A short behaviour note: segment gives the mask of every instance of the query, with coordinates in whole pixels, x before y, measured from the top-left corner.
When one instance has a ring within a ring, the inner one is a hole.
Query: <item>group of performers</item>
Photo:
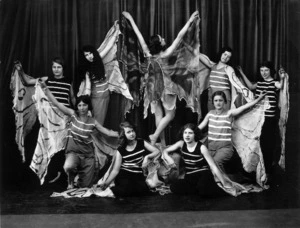
[[[259,66],[262,79],[255,84],[251,83],[240,68],[241,81],[234,69],[228,64],[233,52],[229,47],[222,49],[217,63],[212,62],[207,56],[199,52],[200,47],[199,36],[199,16],[196,10],[171,44],[167,49],[165,39],[159,35],[151,36],[148,46],[129,12],[123,12],[122,20],[115,23],[98,49],[89,45],[82,47],[79,68],[81,82],[76,98],[71,81],[64,76],[64,63],[62,58],[54,58],[52,62],[53,77],[34,78],[25,74],[20,62],[16,62],[11,83],[14,94],[14,107],[17,128],[16,139],[20,150],[24,155],[24,138],[34,123],[33,115],[37,115],[41,124],[37,146],[30,166],[43,183],[54,157],[58,154],[64,153],[64,164],[59,168],[64,169],[68,179],[67,189],[96,187],[102,191],[108,191],[115,196],[127,196],[153,194],[151,190],[167,185],[172,193],[181,194],[218,195],[226,193],[237,195],[243,192],[256,191],[268,188],[267,182],[274,162],[273,154],[278,123],[277,113],[278,93],[287,90],[287,75],[281,67],[279,71],[279,81],[275,81],[276,72],[271,62],[265,62]],[[180,140],[172,145],[166,145],[164,130],[176,115],[176,103],[177,99],[185,101],[187,107],[199,115],[200,123],[187,123],[180,132]],[[145,117],[147,117],[149,106],[151,113],[155,115],[156,130],[146,139],[138,138],[135,126],[126,119],[126,112],[133,112],[135,107],[143,102]],[[120,125],[119,133],[104,127],[105,116],[110,114],[108,108],[111,91],[122,94],[128,105],[123,106],[124,120]],[[259,172],[251,187],[232,181],[226,174],[226,167],[236,151],[240,156],[246,172]],[[208,88],[208,113],[202,118],[203,113],[200,102],[200,95]],[[237,121],[248,115],[253,121],[244,125],[243,121]],[[109,166],[104,176],[99,176],[99,169]],[[243,137],[253,140],[239,147]],[[283,103],[287,103],[288,95],[283,96]],[[242,103],[237,102],[237,97],[241,97]],[[287,112],[289,107],[281,107]],[[249,168],[249,164],[256,167]]]

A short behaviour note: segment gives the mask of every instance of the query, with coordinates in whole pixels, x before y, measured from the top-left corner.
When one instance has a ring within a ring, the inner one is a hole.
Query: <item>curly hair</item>
[[[195,124],[191,123],[188,123],[186,124],[181,128],[179,132],[178,137],[181,140],[183,140],[183,134],[186,129],[190,129],[194,132],[195,136],[195,140],[196,142],[200,140],[202,137],[201,131],[200,130]]]
[[[217,56],[217,61],[220,61],[222,54],[226,52],[226,51],[231,53],[232,55],[233,53],[233,49],[227,46],[223,47],[220,51]]]
[[[84,79],[86,71],[87,73],[88,71],[91,75],[92,76],[93,75],[99,80],[103,79],[105,76],[105,70],[103,62],[97,50],[94,46],[90,45],[86,45],[82,47],[80,58],[80,62],[79,72],[81,79]],[[93,54],[94,58],[93,62],[89,62],[86,58],[84,54],[85,52],[89,52]]]
[[[161,37],[157,34],[152,36],[151,35],[149,42],[149,49],[151,54],[154,55],[160,53],[160,52],[165,50],[166,48],[166,46],[162,46],[161,43]]]

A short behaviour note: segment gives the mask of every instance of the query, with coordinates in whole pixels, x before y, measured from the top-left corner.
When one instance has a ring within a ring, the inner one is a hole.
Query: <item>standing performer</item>
[[[146,81],[144,99],[144,118],[147,116],[148,106],[151,105],[151,112],[155,114],[155,119],[156,129],[154,133],[148,136],[153,146],[159,137],[161,137],[162,144],[165,144],[163,132],[166,127],[173,119],[175,115],[177,97],[180,99],[184,98],[186,101],[188,106],[193,109],[197,109],[198,101],[195,99],[197,91],[196,86],[197,82],[196,74],[199,70],[199,66],[193,68],[191,63],[194,56],[193,50],[195,47],[199,48],[199,38],[197,32],[190,36],[188,42],[182,42],[184,37],[192,25],[198,26],[199,19],[198,10],[191,15],[189,20],[181,30],[176,38],[173,42],[170,47],[166,48],[166,41],[159,35],[155,35],[151,37],[148,46],[131,16],[128,12],[123,12],[124,17],[128,19],[138,39],[143,51],[145,57],[147,58],[148,64],[147,74],[145,75]]]

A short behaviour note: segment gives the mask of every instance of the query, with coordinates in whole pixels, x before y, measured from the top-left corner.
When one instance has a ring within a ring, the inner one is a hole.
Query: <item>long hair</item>
[[[200,129],[194,124],[192,123],[188,123],[186,124],[181,128],[179,132],[178,137],[181,140],[183,140],[183,134],[186,129],[190,129],[194,132],[195,136],[195,140],[196,142],[200,140],[202,136]]]
[[[86,45],[82,47],[80,58],[80,62],[79,73],[82,80],[84,79],[86,71],[90,73],[90,76],[94,76],[93,75],[99,80],[105,77],[105,70],[103,62],[98,52],[94,46],[90,45]],[[94,57],[93,62],[89,62],[86,58],[84,54],[84,52],[88,52],[92,53]]]
[[[151,54],[154,55],[155,55],[166,49],[166,46],[162,46],[161,43],[161,37],[158,35],[154,35],[150,37],[149,44],[149,49]]]
[[[92,107],[91,100],[90,96],[86,95],[82,95],[78,97],[77,96],[75,107],[76,112],[78,109],[78,105],[81,101],[86,104],[88,105],[88,110],[92,111]]]
[[[119,143],[120,147],[125,147],[127,145],[128,141],[125,134],[125,129],[123,128],[130,128],[134,130],[137,135],[136,127],[134,125],[127,121],[125,121],[121,123],[119,127],[120,127],[119,136]]]

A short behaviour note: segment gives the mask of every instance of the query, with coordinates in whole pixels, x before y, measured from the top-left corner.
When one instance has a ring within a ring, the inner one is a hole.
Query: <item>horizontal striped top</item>
[[[57,79],[53,77],[51,78],[49,78],[46,83],[49,89],[58,102],[61,103],[67,107],[70,107],[70,95],[71,85],[68,79],[65,78]]]
[[[195,151],[188,151],[187,146],[187,145],[185,142],[181,150],[182,157],[185,165],[186,175],[188,175],[196,173],[207,170],[209,170],[209,166],[206,160],[202,154],[200,150],[202,143],[200,142],[198,142],[194,150]]]
[[[137,139],[137,143],[136,146],[133,151],[128,151],[127,152],[126,147],[119,147],[118,150],[120,153],[122,157],[122,161],[121,168],[124,172],[125,171],[132,173],[143,173],[143,172],[142,168],[141,168],[144,157],[150,153],[145,149],[144,144],[144,140],[140,139]]]
[[[265,91],[267,92],[266,96],[267,96],[269,100],[270,108],[266,109],[265,112],[265,117],[275,117],[277,105],[277,89],[275,86],[276,81],[274,80],[270,81],[259,81],[257,82],[256,93],[256,98],[258,97],[261,92]]]
[[[213,110],[208,113],[209,117],[208,126],[208,146],[209,150],[215,150],[232,145],[231,140],[231,136],[232,136],[231,132],[232,128],[232,117],[229,116],[227,110],[222,112],[220,115],[216,114],[216,110]]]
[[[210,75],[209,78],[209,86],[212,90],[217,91],[230,90],[231,86],[228,75],[227,75],[225,70],[225,66],[220,68],[221,69],[217,69],[217,64],[215,64],[211,69]]]
[[[77,115],[71,115],[71,120],[69,124],[68,135],[67,134],[68,139],[68,143],[66,151],[69,152],[71,151],[83,154],[93,154],[94,150],[92,136],[91,136],[95,127],[95,122],[94,118],[90,117],[88,117],[88,118],[85,122],[81,121]]]

